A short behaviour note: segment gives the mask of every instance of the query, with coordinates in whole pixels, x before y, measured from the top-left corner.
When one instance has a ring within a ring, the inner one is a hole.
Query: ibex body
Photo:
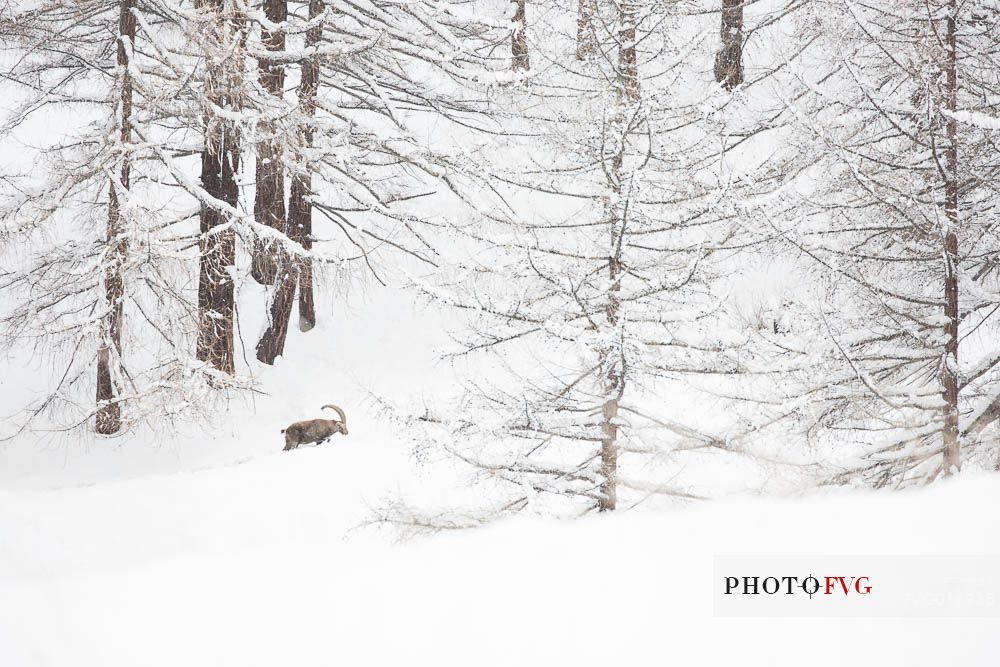
[[[341,419],[316,419],[294,422],[281,432],[285,434],[285,444],[284,451],[288,451],[301,445],[315,442],[322,443],[336,433],[347,435],[346,416],[343,410],[335,405],[324,405],[323,408],[329,408],[335,410]]]

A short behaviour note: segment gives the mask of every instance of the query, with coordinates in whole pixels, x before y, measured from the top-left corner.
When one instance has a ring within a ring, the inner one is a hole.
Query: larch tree
[[[104,282],[106,315],[102,323],[102,342],[98,348],[96,397],[97,403],[96,432],[108,435],[116,433],[121,429],[121,408],[111,370],[112,353],[117,358],[121,358],[124,281],[122,270],[128,250],[127,240],[122,228],[122,215],[119,191],[128,191],[130,182],[131,162],[128,150],[132,134],[131,130],[133,99],[132,82],[129,64],[134,48],[136,29],[133,0],[119,0],[119,14],[117,55],[117,87],[120,97],[116,117],[121,152],[118,172],[109,179],[108,220],[106,237],[108,248]]]
[[[316,101],[319,82],[320,62],[316,52],[323,40],[323,17],[326,7],[324,0],[310,0],[308,7],[308,25],[305,38],[306,54],[301,64],[301,72],[298,93],[298,103],[305,121],[301,128],[301,144],[305,154],[313,145],[314,130],[312,122],[316,112]],[[312,166],[307,158],[300,161],[299,167],[292,178],[289,207],[291,236],[307,251],[312,249],[312,206],[309,199],[312,189]],[[304,332],[316,327],[316,317],[312,258],[308,255],[300,259],[297,266],[299,329]]]
[[[275,287],[268,314],[268,324],[257,345],[257,359],[272,365],[275,359],[283,353],[296,292],[298,286],[299,327],[301,331],[309,331],[315,326],[316,320],[313,290],[312,229],[312,206],[309,198],[312,193],[312,177],[309,151],[313,143],[320,60],[318,50],[321,44],[326,16],[326,4],[321,0],[310,0],[304,25],[304,49],[299,59],[300,77],[298,88],[297,117],[290,130],[296,134],[291,143],[291,148],[298,147],[290,168],[292,172],[289,198],[287,231],[288,237],[301,247],[302,253],[293,253],[282,247],[276,248]],[[283,18],[288,18],[287,7]]]
[[[285,33],[294,35],[281,59],[298,64],[300,75],[296,105],[289,117],[285,162],[291,174],[288,235],[298,247],[287,254],[277,253],[280,265],[267,327],[257,346],[258,359],[270,364],[282,352],[298,285],[299,329],[309,330],[316,324],[313,277],[319,241],[344,249],[328,263],[353,276],[352,264],[370,272],[378,281],[403,255],[433,265],[436,251],[428,239],[428,232],[443,225],[437,211],[421,211],[420,200],[438,192],[461,201],[465,188],[461,183],[475,167],[461,163],[460,148],[431,146],[423,138],[419,128],[430,121],[459,129],[480,123],[488,116],[482,101],[467,98],[465,83],[483,71],[481,50],[509,34],[509,25],[490,25],[425,1],[404,6],[382,1],[366,8],[312,1],[308,3],[306,15],[289,16]],[[329,234],[318,240],[313,216],[320,216]]]
[[[254,215],[257,223],[285,232],[286,222],[285,189],[283,153],[283,136],[275,133],[275,124],[263,121],[258,128],[263,136],[256,143],[256,170]],[[285,51],[286,37],[284,23],[288,17],[288,0],[263,0],[263,14],[268,24],[261,29],[261,43],[267,51],[280,54]],[[266,239],[260,239],[253,249],[251,273],[255,280],[261,284],[273,285],[278,274],[278,264],[276,244]],[[280,99],[284,96],[285,76],[285,63],[279,59],[265,57],[259,58],[259,76],[262,87],[274,97]]]
[[[92,424],[98,433],[109,434],[187,414],[203,414],[211,409],[211,391],[206,391],[205,375],[195,359],[196,298],[183,287],[188,278],[184,230],[190,213],[171,197],[169,157],[175,148],[168,136],[170,89],[177,83],[152,42],[182,33],[168,16],[172,7],[152,0],[92,0],[85,2],[46,1],[8,11],[0,25],[3,47],[14,55],[5,74],[14,102],[3,126],[3,141],[26,144],[23,163],[4,174],[5,198],[0,215],[0,239],[4,241],[5,267],[2,273],[4,344],[15,350],[31,344],[52,366],[52,380],[42,397],[27,404],[18,429],[41,426],[60,433]],[[54,132],[37,130],[42,119]]]
[[[200,217],[198,300],[199,315],[197,357],[222,373],[235,374],[234,344],[236,237],[231,210],[237,209],[239,198],[238,176],[241,158],[241,127],[231,119],[240,113],[245,72],[246,17],[241,3],[230,0],[206,0],[200,5],[204,16],[201,25],[206,41],[214,47],[208,51],[205,65],[204,126],[200,181],[206,197],[201,203]]]
[[[786,89],[787,110],[796,130],[788,136],[796,159],[788,160],[782,189],[759,210],[769,229],[810,262],[825,305],[800,304],[800,311],[812,313],[814,341],[783,341],[774,353],[800,379],[789,392],[807,434],[818,439],[853,441],[865,455],[843,462],[839,480],[880,485],[925,481],[957,471],[965,458],[994,461],[977,443],[1000,414],[1000,359],[995,342],[998,306],[996,213],[998,201],[997,118],[998,7],[945,0],[859,4],[847,2],[811,3],[798,13],[799,38],[809,44],[808,56],[793,64],[795,82]]]
[[[418,453],[438,452],[465,465],[485,488],[469,511],[431,515],[402,507],[391,508],[385,518],[417,527],[464,526],[522,510],[565,516],[627,508],[651,498],[688,500],[703,495],[696,483],[677,478],[689,455],[711,451],[739,452],[722,425],[689,420],[691,388],[683,400],[651,400],[653,388],[684,386],[691,376],[726,375],[739,370],[739,339],[731,335],[713,282],[737,228],[720,165],[724,155],[718,130],[704,113],[731,103],[731,96],[713,80],[710,19],[697,4],[644,2],[596,3],[591,20],[595,50],[577,61],[576,15],[547,6],[538,31],[560,37],[539,45],[529,85],[495,87],[499,107],[509,109],[502,146],[481,147],[476,158],[489,163],[499,198],[492,207],[481,207],[478,222],[456,227],[459,260],[416,284],[431,302],[465,315],[467,328],[455,334],[459,344],[451,358],[480,357],[488,371],[468,379],[461,399],[396,416],[413,431]]]

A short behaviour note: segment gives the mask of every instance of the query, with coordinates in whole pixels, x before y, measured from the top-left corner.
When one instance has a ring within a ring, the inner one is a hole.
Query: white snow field
[[[345,444],[284,455],[263,456],[245,464],[55,490],[3,491],[0,518],[0,665],[62,665],[548,665],[733,664],[746,665],[993,665],[1000,645],[997,619],[790,619],[712,618],[712,555],[730,553],[996,553],[1000,544],[993,522],[969,509],[993,507],[1000,497],[996,480],[982,478],[894,496],[865,494],[799,502],[724,502],[672,513],[635,513],[566,523],[519,521],[394,547],[348,529],[365,513],[363,497],[382,487],[360,448]]]
[[[381,528],[358,528],[389,493],[422,491],[403,440],[383,426],[360,396],[368,384],[391,396],[407,396],[445,372],[431,363],[435,332],[430,313],[411,314],[391,293],[376,292],[352,312],[353,333],[338,329],[336,311],[307,336],[294,331],[287,357],[263,378],[268,395],[235,410],[211,434],[96,440],[85,446],[31,436],[0,445],[0,665],[7,667],[301,666],[586,665],[994,665],[1000,648],[1000,620],[993,618],[717,618],[713,616],[713,556],[729,554],[1000,554],[995,508],[1000,507],[1000,478],[967,476],[923,490],[892,494],[839,491],[773,500],[739,497],[663,511],[642,510],[569,522],[519,520],[401,543]],[[292,419],[314,416],[321,404],[332,400],[347,407],[352,434],[318,447],[283,453],[279,429]],[[29,376],[7,373],[2,381],[4,407],[9,406]]]

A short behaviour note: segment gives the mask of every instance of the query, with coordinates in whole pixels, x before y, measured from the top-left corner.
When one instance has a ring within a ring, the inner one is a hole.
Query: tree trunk
[[[640,83],[636,52],[636,5],[630,0],[619,4],[618,25],[618,53],[617,108],[614,124],[619,135],[620,144],[610,156],[610,186],[615,194],[615,203],[607,209],[610,227],[608,267],[609,286],[606,317],[609,330],[616,334],[620,324],[621,301],[620,296],[622,273],[621,254],[625,229],[624,212],[626,208],[622,203],[624,157],[628,136],[625,108],[640,101]],[[599,511],[611,511],[617,509],[618,428],[615,423],[625,386],[623,352],[620,347],[611,345],[602,352],[602,366],[605,370],[604,398],[601,423],[601,476],[602,480]]]
[[[743,41],[743,7],[745,0],[722,0],[720,37],[721,41],[720,48],[716,56],[714,70],[716,81],[721,84],[728,90],[732,90],[742,84],[744,80],[744,74],[742,61]]]
[[[625,100],[630,104],[638,103],[640,96],[640,82],[637,63],[636,42],[637,7],[634,0],[622,0],[620,7],[619,22],[619,75]]]
[[[297,278],[292,256],[281,244],[264,240],[256,243],[252,265],[252,275],[258,282],[276,285],[268,313],[268,327],[257,344],[256,353],[258,361],[271,365],[278,356],[283,355]],[[257,182],[255,205],[255,220],[288,234],[285,213],[282,143],[273,139],[267,139],[259,145],[256,174]],[[284,65],[262,58],[259,63],[261,82],[270,94],[280,98],[283,94],[285,75]],[[265,0],[264,9],[267,19],[273,23],[285,23],[288,13],[287,0]],[[284,51],[286,40],[284,31],[263,31],[262,40],[270,51]],[[273,133],[273,125],[264,124],[264,134]]]
[[[285,192],[283,168],[282,142],[273,138],[274,127],[272,123],[266,122],[260,125],[265,139],[259,143],[257,150],[254,216],[257,223],[285,232],[286,228]],[[270,285],[275,283],[279,261],[277,243],[267,239],[259,239],[254,243],[251,274],[258,283]],[[259,61],[260,81],[265,90],[278,99],[283,95],[285,76],[284,64],[263,57]],[[263,7],[266,18],[273,23],[279,24],[286,21],[288,13],[287,0],[264,0]],[[262,41],[269,51],[281,52],[285,50],[286,38],[284,29],[274,31],[262,30]]]
[[[579,0],[577,26],[577,37],[576,58],[579,60],[585,60],[592,54],[596,46],[596,40],[593,23],[595,8],[595,0]]]
[[[605,402],[602,408],[602,414],[601,475],[602,479],[601,492],[599,503],[599,511],[614,511],[617,507],[617,469],[618,465],[617,438],[617,427],[613,422],[618,413],[618,399],[613,399]]]
[[[274,293],[269,311],[269,324],[257,345],[256,354],[258,360],[271,366],[277,357],[282,355],[284,348],[297,280],[296,261],[293,256],[282,248],[278,248],[277,285]]]
[[[530,67],[528,48],[526,38],[526,0],[512,0],[515,6],[512,20],[513,24],[512,40],[511,44],[512,52],[512,60],[511,67],[513,71],[522,70],[528,70]]]
[[[311,203],[306,199],[311,192],[311,174],[294,176],[292,184],[290,205],[291,238],[300,243],[306,251],[312,249]],[[311,257],[299,257],[296,261],[298,267],[299,297],[298,303],[299,313],[299,330],[305,332],[314,328],[316,321],[313,288],[313,263]]]
[[[200,258],[198,296],[199,322],[197,357],[224,373],[233,374],[235,370],[233,345],[234,319],[234,283],[232,273],[235,263],[235,231],[231,228],[219,229],[229,223],[229,214],[203,202],[200,214]],[[201,184],[208,194],[235,208],[238,202],[238,189],[236,178],[239,169],[240,149],[238,132],[229,121],[208,112],[201,161]],[[223,65],[213,64],[208,74],[208,89],[213,103],[224,109],[235,107],[237,101],[227,89],[230,79]],[[233,20],[224,18],[222,12],[225,0],[206,0],[205,6],[216,13],[219,35],[231,39],[230,31],[234,29]]]
[[[291,238],[299,243],[307,250],[312,250],[312,208],[308,198],[311,194],[312,179],[311,166],[304,159],[292,180],[289,209]],[[315,326],[316,320],[313,291],[313,263],[311,257],[298,259],[299,305],[299,327],[301,331],[309,331]],[[313,54],[303,60],[299,96],[299,101],[303,116],[309,120],[316,112],[316,97],[319,81],[319,62]],[[306,32],[306,49],[318,46],[322,40],[323,26],[319,23]],[[323,13],[326,3],[322,0],[310,0],[309,13],[310,20],[317,20]],[[303,129],[302,143],[307,149],[313,143],[313,128],[307,123]]]
[[[606,369],[605,400],[602,406],[601,432],[602,436],[600,453],[602,482],[599,504],[599,511],[613,511],[617,508],[618,436],[618,429],[614,421],[618,415],[624,380],[616,357],[620,356],[620,351],[616,355],[613,348],[605,351],[603,362]],[[620,288],[620,265],[617,257],[618,235],[623,231],[619,220],[615,219],[612,223],[611,243],[613,255],[609,259],[609,277],[611,286],[607,308],[607,318],[609,329],[616,330],[619,323],[620,301],[618,295]]]
[[[119,83],[119,103],[118,114],[120,150],[118,183],[110,179],[107,230],[107,249],[104,280],[106,306],[108,310],[102,321],[102,342],[98,352],[96,399],[97,403],[96,432],[108,435],[116,433],[121,429],[121,409],[111,373],[112,348],[116,359],[120,359],[122,330],[124,283],[122,269],[128,249],[121,225],[121,210],[118,189],[128,190],[130,186],[131,157],[127,150],[131,140],[132,80],[128,68],[136,33],[136,21],[132,12],[134,0],[120,0],[119,29],[117,56]]]
[[[943,449],[943,473],[947,475],[959,470],[961,464],[959,430],[959,380],[958,375],[959,313],[958,271],[959,255],[957,233],[959,223],[958,174],[958,149],[957,126],[953,115],[957,108],[957,85],[956,0],[951,0],[947,7],[945,49],[946,47],[944,107],[950,112],[944,120],[947,139],[945,161],[945,202],[947,226],[944,237],[945,278],[944,283],[944,313],[948,322],[945,328],[946,340],[945,355],[941,367],[944,402]]]

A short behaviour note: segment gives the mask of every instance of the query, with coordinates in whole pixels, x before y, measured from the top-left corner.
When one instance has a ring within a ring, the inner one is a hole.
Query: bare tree
[[[33,348],[54,369],[46,394],[25,404],[17,429],[44,427],[50,431],[68,431],[92,424],[103,435],[131,429],[145,422],[160,424],[175,417],[203,415],[212,410],[214,391],[204,380],[213,373],[194,361],[197,326],[196,294],[187,289],[193,264],[190,198],[178,197],[172,175],[192,193],[201,190],[175,166],[175,155],[190,154],[189,144],[174,141],[174,131],[189,132],[191,118],[177,114],[183,96],[173,93],[178,84],[190,92],[191,76],[176,77],[177,60],[164,58],[159,42],[183,43],[179,16],[159,0],[90,0],[83,2],[48,0],[12,10],[0,20],[1,44],[13,52],[3,76],[15,89],[18,102],[5,115],[2,137],[28,146],[21,164],[9,166],[3,175],[5,201],[0,211],[0,239],[5,259],[0,281],[5,297],[0,318],[7,349]],[[54,132],[24,136],[41,113]]]
[[[299,264],[283,246],[272,241],[265,241],[255,246],[252,272],[258,282],[275,285],[268,313],[268,325],[257,345],[257,359],[270,365],[283,353],[298,276]],[[301,206],[299,177],[293,176],[289,221],[286,229],[283,149],[279,136],[258,143],[255,215],[258,222],[287,232],[290,239],[302,243],[301,224],[296,217]],[[261,61],[261,74],[265,89],[276,97],[282,97],[285,77],[284,62]],[[265,14],[269,22],[281,24],[288,20],[287,1],[265,0]],[[262,40],[269,51],[282,52],[286,49],[285,27],[278,31],[264,30]],[[308,79],[307,65],[303,63],[302,80]],[[265,133],[275,131],[272,125],[264,129]]]
[[[992,219],[997,200],[996,130],[976,114],[997,115],[992,74],[997,68],[998,38],[980,12],[996,20],[997,10],[964,6],[951,0],[908,1],[859,6],[844,2],[807,5],[799,14],[799,38],[809,45],[809,58],[791,68],[800,84],[789,112],[797,129],[788,139],[796,158],[787,163],[781,195],[762,208],[769,229],[809,259],[827,305],[814,311],[819,346],[790,345],[780,355],[788,365],[802,364],[796,411],[812,438],[837,438],[847,430],[869,455],[847,464],[838,479],[880,485],[924,481],[959,470],[965,455],[994,463],[975,442],[995,418],[999,358],[992,344],[978,342],[996,330],[996,231]]]
[[[457,512],[429,513],[392,507],[388,519],[423,527],[467,526],[504,514],[525,511],[572,516],[627,508],[652,498],[686,501],[703,495],[677,478],[688,452],[711,450],[739,451],[731,432],[694,423],[676,401],[643,401],[642,393],[696,376],[733,374],[739,368],[737,345],[725,337],[724,315],[712,289],[716,267],[737,227],[718,177],[723,153],[714,125],[702,122],[702,109],[724,106],[733,99],[672,56],[677,51],[710,60],[711,46],[702,36],[707,21],[696,4],[637,2],[599,3],[593,16],[595,51],[582,61],[559,56],[573,53],[574,36],[540,45],[530,89],[501,89],[497,106],[508,109],[501,147],[483,151],[500,200],[482,208],[480,222],[454,228],[463,239],[461,260],[416,283],[430,301],[466,314],[468,327],[456,333],[455,357],[482,356],[493,371],[468,378],[462,396],[444,406],[430,405],[398,418],[413,431],[419,453],[437,450],[468,466],[481,486],[480,501]],[[554,34],[544,22],[561,23],[572,17],[547,7],[539,31]]]
[[[280,265],[267,328],[257,347],[258,359],[270,364],[283,349],[297,283],[299,292],[299,328],[305,332],[315,326],[313,268],[317,259],[313,217],[317,212],[335,234],[322,242],[342,244],[352,256],[337,263],[358,262],[381,280],[380,272],[395,261],[392,255],[399,252],[431,264],[436,251],[426,238],[426,231],[440,225],[407,205],[440,189],[461,199],[459,180],[452,173],[474,171],[467,164],[456,170],[450,157],[427,146],[409,126],[432,117],[445,124],[465,125],[484,116],[483,104],[467,98],[465,89],[453,85],[482,70],[482,59],[472,51],[455,53],[453,45],[460,38],[473,45],[485,42],[484,27],[461,20],[443,20],[431,6],[417,2],[403,7],[379,4],[374,12],[351,6],[334,7],[318,0],[310,1],[307,16],[289,19],[287,33],[304,36],[304,50],[283,55],[286,62],[298,62],[301,69],[297,106],[291,116],[286,158],[291,174],[287,254],[277,253]],[[419,26],[437,25],[429,34]]]
[[[245,18],[238,4],[230,0],[205,0],[203,7],[208,19],[204,23],[208,39],[220,47],[211,53],[217,56],[207,63],[204,145],[201,154],[201,185],[208,199],[202,202],[200,216],[198,305],[199,311],[199,329],[197,356],[222,372],[231,375],[235,372],[234,345],[236,233],[232,226],[232,215],[220,203],[231,209],[237,208],[239,196],[237,181],[241,156],[240,129],[225,115],[238,113],[241,103],[244,47],[246,36]]]
[[[120,0],[119,9],[117,56],[117,72],[120,100],[117,117],[119,139],[122,150],[116,176],[110,179],[109,188],[107,233],[108,252],[104,283],[107,314],[102,322],[102,336],[104,340],[98,349],[96,398],[97,402],[96,431],[103,434],[115,434],[121,429],[121,407],[118,402],[110,365],[112,353],[120,359],[122,352],[122,325],[124,288],[122,269],[128,249],[121,223],[121,207],[118,190],[129,190],[131,170],[131,158],[127,151],[130,144],[133,100],[132,81],[129,65],[136,35],[136,26],[133,0]]]
[[[283,151],[282,136],[275,136],[275,124],[265,121],[258,128],[262,136],[256,143],[256,179],[254,216],[257,223],[285,232],[286,219]],[[286,41],[284,23],[288,17],[288,0],[263,0],[263,13],[268,24],[262,28],[261,43],[267,51],[278,53],[284,52]],[[257,282],[267,285],[274,284],[278,271],[278,261],[275,241],[260,238],[254,246],[251,273]],[[259,59],[259,73],[261,84],[268,93],[279,99],[283,96],[285,80],[285,63],[279,60],[264,57]]]

